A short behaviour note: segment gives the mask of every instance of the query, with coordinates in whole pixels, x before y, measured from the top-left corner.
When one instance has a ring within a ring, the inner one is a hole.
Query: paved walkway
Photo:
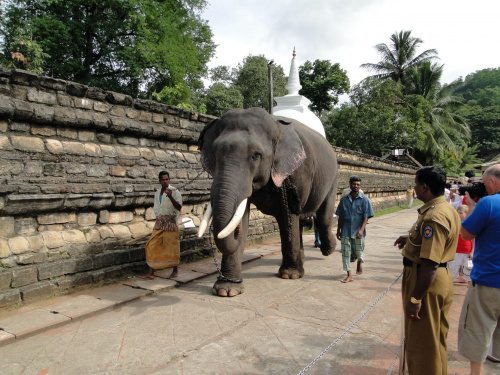
[[[306,374],[388,374],[397,355],[402,337],[401,281],[399,277],[402,269],[400,252],[393,246],[394,239],[406,231],[416,219],[416,211],[412,209],[371,219],[368,227],[364,274],[348,284],[339,283],[344,277],[339,251],[325,258],[313,247],[313,235],[305,235],[306,261],[304,278],[297,280],[283,280],[276,277],[281,260],[279,240],[247,249],[244,270],[245,293],[232,299],[212,296],[215,267],[211,259],[181,266],[178,281],[168,280],[169,270],[162,271],[154,280],[131,279],[120,284],[96,289],[31,305],[0,315],[0,374],[183,374],[297,374],[334,342],[331,348],[308,370]],[[457,353],[457,325],[466,286],[455,286],[456,297],[451,312],[451,330],[449,336],[449,374],[469,374],[468,362]],[[484,374],[500,374],[500,365],[487,362]],[[397,360],[391,373],[397,374]]]

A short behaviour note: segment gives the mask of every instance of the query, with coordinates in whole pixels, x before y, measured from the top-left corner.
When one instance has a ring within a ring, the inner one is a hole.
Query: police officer
[[[415,180],[415,191],[417,198],[425,203],[418,211],[420,217],[410,230],[409,235],[401,236],[394,243],[402,250],[404,270],[402,286],[403,307],[405,314],[405,348],[409,375],[421,374],[447,375],[447,346],[446,342],[449,326],[449,312],[453,299],[453,282],[447,263],[454,259],[460,227],[460,219],[458,213],[444,198],[444,192],[446,181],[446,174],[440,167],[428,166],[417,170]]]

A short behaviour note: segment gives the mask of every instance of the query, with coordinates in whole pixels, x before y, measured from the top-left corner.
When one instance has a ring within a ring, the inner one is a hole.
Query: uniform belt
[[[403,257],[403,265],[409,267],[413,266],[413,261],[405,257]],[[447,263],[441,263],[437,266],[440,267],[446,267],[447,265]],[[421,265],[422,264],[417,264],[417,267],[420,267]]]

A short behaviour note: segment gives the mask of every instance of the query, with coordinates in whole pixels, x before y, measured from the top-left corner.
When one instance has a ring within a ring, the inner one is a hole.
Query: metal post
[[[272,72],[272,65],[274,62],[274,60],[271,60],[268,64],[268,75],[269,95],[269,112],[272,116],[273,112],[273,91]]]

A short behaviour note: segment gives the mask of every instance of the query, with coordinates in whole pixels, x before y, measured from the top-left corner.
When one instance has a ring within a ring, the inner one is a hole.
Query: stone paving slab
[[[11,342],[15,340],[15,336],[13,334],[0,330],[0,346]]]
[[[59,325],[71,321],[71,318],[61,314],[53,313],[44,309],[35,309],[30,311],[25,312],[20,316],[13,315],[4,319],[0,320],[0,328],[6,332],[14,335],[17,339],[41,332],[49,328],[53,328]]]
[[[188,270],[192,272],[197,272],[205,275],[212,274],[217,272],[217,270],[216,266],[212,257],[196,262],[185,264],[181,264],[183,265],[179,266],[179,270]],[[221,257],[219,255],[217,258],[219,265]]]
[[[172,269],[170,268],[158,271],[155,271],[155,276],[161,278],[167,279],[174,280],[179,283],[184,284],[192,281],[206,276],[207,274],[199,272],[196,272],[183,266],[178,267],[178,276],[174,278],[170,278],[170,274],[172,273]]]
[[[99,299],[93,296],[87,295],[78,295],[60,302],[58,302],[51,306],[45,309],[49,311],[54,311],[74,320],[101,312],[116,305],[114,301]]]
[[[263,257],[263,255],[254,253],[244,253],[243,256],[242,263],[244,264],[248,262],[250,262],[259,259]]]
[[[139,288],[152,291],[154,293],[163,292],[175,287],[177,285],[177,281],[166,279],[155,277],[157,278],[151,279],[142,279],[138,278],[123,282],[123,286],[124,285],[134,288]]]
[[[113,302],[115,306],[129,302],[145,296],[149,294],[153,294],[151,290],[139,289],[124,285],[118,284],[95,289],[85,293],[86,295],[91,296],[103,301]]]

